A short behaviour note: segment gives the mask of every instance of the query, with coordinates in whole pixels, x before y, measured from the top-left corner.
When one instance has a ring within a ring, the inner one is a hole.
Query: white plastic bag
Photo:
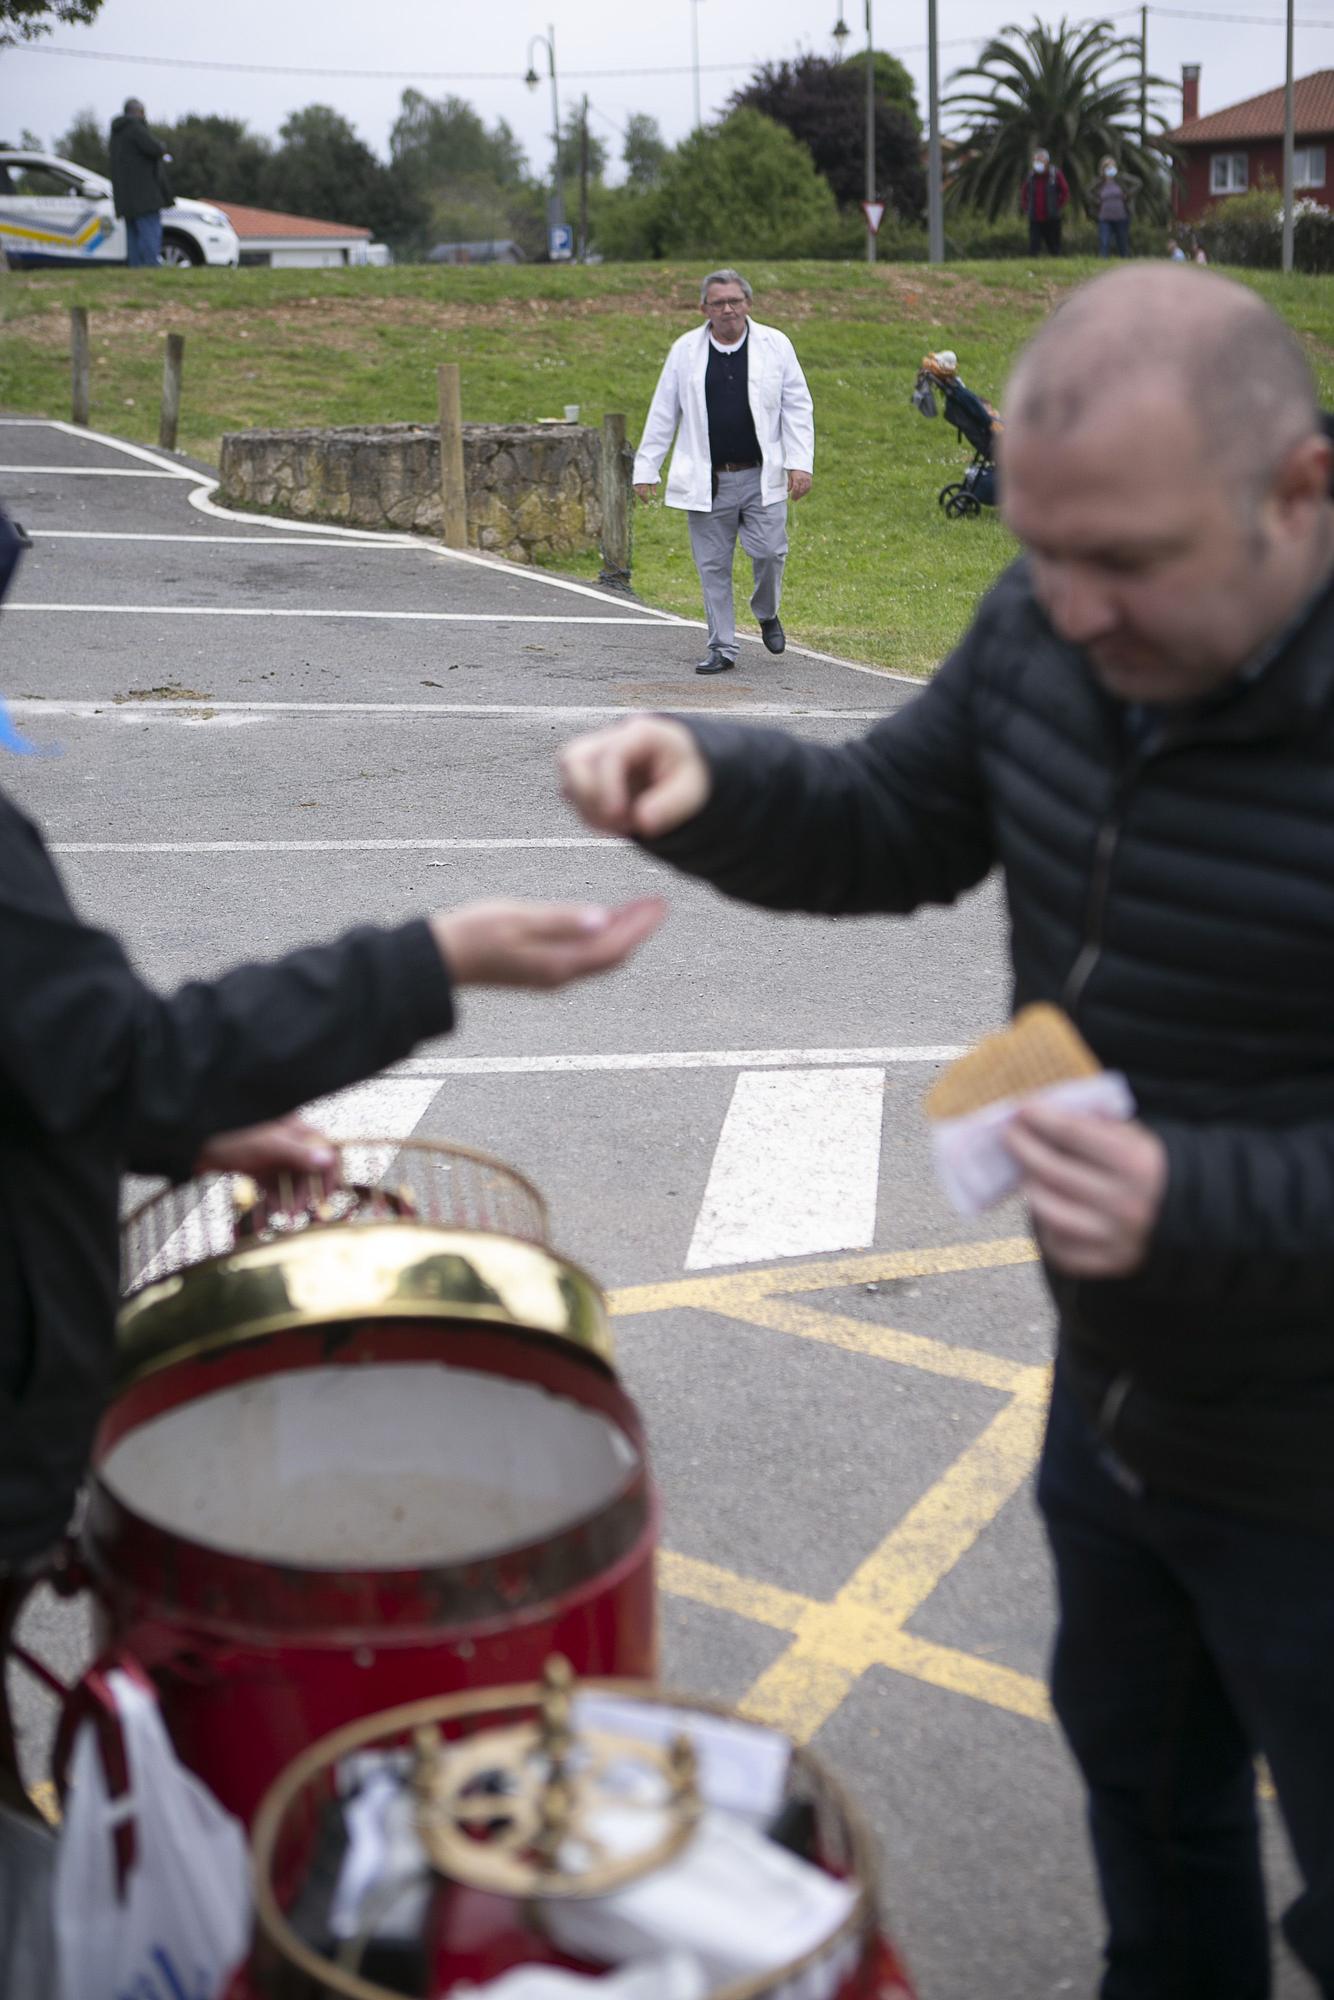
[[[55,1875],[55,1917],[61,2000],[213,2000],[248,1950],[251,1931],[251,1891],[245,1831],[178,1760],[152,1694],[118,1669],[107,1674],[125,1746],[128,1786],[122,1796],[111,1798],[96,1729],[85,1722],[76,1736]],[[128,1819],[134,1824],[135,1855],[119,1890],[115,1830]]]

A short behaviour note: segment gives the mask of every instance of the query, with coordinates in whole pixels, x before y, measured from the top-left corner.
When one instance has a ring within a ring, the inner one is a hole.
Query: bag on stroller
[[[959,377],[957,356],[949,349],[924,356],[910,400],[925,417],[937,416],[937,395],[943,403],[945,420],[956,430],[961,442],[971,446],[975,455],[960,480],[946,484],[937,499],[949,519],[979,514],[983,506],[995,506],[998,495],[994,444],[1003,427],[999,413],[983,397],[968,389]]]

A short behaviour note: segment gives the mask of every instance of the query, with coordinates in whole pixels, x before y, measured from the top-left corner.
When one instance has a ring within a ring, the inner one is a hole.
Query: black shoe
[[[759,621],[760,631],[766,649],[772,654],[781,654],[785,649],[786,642],[784,629],[779,618],[775,616],[771,618]]]
[[[736,664],[735,660],[724,655],[716,649],[711,649],[707,657],[696,664],[695,670],[697,674],[716,674],[732,669]]]

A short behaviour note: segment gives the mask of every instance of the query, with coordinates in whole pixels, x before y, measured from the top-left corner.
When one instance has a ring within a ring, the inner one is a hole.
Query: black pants
[[[1062,222],[1060,216],[1043,220],[1029,216],[1029,250],[1031,255],[1038,255],[1044,250],[1054,256],[1061,254]]]
[[[1264,1752],[1306,1888],[1283,1918],[1287,1939],[1327,2000],[1334,1995],[1334,1538],[1245,1519],[1127,1484],[1124,1471],[1107,1458],[1058,1375],[1039,1481],[1039,1497],[1056,1563],[1061,1619],[1052,1667],[1053,1706],[1087,1783],[1089,1827],[1109,1926],[1102,2000],[1264,2000],[1270,1989],[1269,1951],[1257,1830],[1254,1757]]]

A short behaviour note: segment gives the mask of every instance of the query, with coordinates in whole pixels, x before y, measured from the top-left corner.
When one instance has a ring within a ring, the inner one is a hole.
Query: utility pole
[[[588,199],[589,195],[589,144],[588,127],[589,99],[585,93],[582,102],[580,129],[580,182],[579,261],[586,264],[588,255],[589,227]]]
[[[1292,272],[1294,257],[1294,197],[1295,193],[1294,130],[1294,0],[1287,0],[1286,21],[1286,52],[1283,159],[1283,210],[1281,268],[1286,273]]]
[[[943,181],[940,119],[939,62],[937,0],[928,0],[928,105],[929,127],[928,152],[928,258],[931,263],[943,263],[945,256],[943,216]]]
[[[1147,34],[1148,6],[1144,3],[1140,8],[1140,145],[1144,150],[1148,144],[1147,121],[1148,97]]]
[[[691,16],[692,43],[693,101],[694,120],[692,130],[698,131],[702,124],[700,80],[699,37],[698,28],[698,10],[701,0],[690,0]]]
[[[866,63],[865,144],[866,158],[866,199],[869,204],[876,201],[875,108],[875,82],[871,0],[867,0],[865,9],[867,38]],[[868,262],[875,263],[877,254],[877,237],[868,217],[866,254]]]

